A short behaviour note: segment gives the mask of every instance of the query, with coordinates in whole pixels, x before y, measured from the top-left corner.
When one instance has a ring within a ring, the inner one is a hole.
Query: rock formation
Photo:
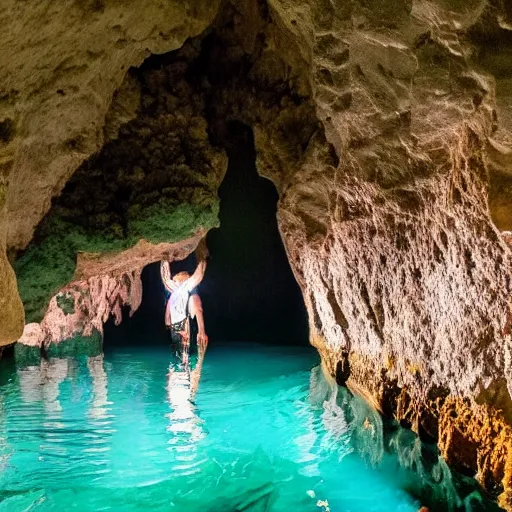
[[[193,251],[205,233],[201,232],[194,237],[173,244],[163,243],[155,245],[142,241],[130,249],[116,254],[85,254],[79,255],[76,271],[72,282],[64,287],[51,299],[41,322],[26,323],[22,337],[17,342],[26,346],[39,348],[44,351],[64,341],[96,335],[102,336],[104,325],[111,315],[118,326],[123,318],[122,307],[129,307],[130,317],[139,307],[142,300],[142,290],[141,271],[149,262],[160,261],[165,257],[175,260],[183,259]]]
[[[325,370],[380,409],[436,441],[447,460],[466,474],[475,475],[505,508],[512,510],[512,447],[510,289],[511,253],[504,230],[511,230],[512,78],[512,9],[506,0],[378,0],[334,1],[233,0],[218,4],[166,4],[168,12],[160,11],[157,3],[109,6],[107,2],[75,2],[46,9],[47,28],[35,38],[13,45],[12,55],[0,61],[3,75],[10,73],[1,104],[2,175],[0,201],[8,204],[0,228],[0,250],[4,242],[15,267],[28,319],[40,322],[51,296],[70,281],[86,279],[74,268],[78,251],[123,254],[143,238],[155,244],[183,240],[215,224],[216,190],[225,170],[224,132],[231,121],[242,121],[254,130],[259,172],[273,181],[280,195],[278,221],[287,252],[308,307],[312,343],[319,349]],[[21,328],[15,284],[4,262],[0,264],[0,295],[11,309],[2,309],[0,343],[14,340]],[[25,9],[0,11],[13,27],[42,15]],[[99,266],[87,276],[89,287],[114,271],[108,266]],[[50,312],[65,302],[67,288],[51,300]],[[152,256],[115,275],[130,275]],[[36,326],[25,331],[33,338]]]
[[[175,1],[163,3],[154,0],[123,5],[101,0],[68,0],[57,5],[49,1],[41,2],[36,6],[9,0],[0,6],[0,17],[4,28],[2,38],[4,51],[0,60],[1,85],[0,90],[0,323],[0,343],[4,344],[16,338],[23,326],[23,315],[14,280],[5,255],[6,250],[25,248],[32,237],[35,228],[50,207],[52,197],[58,195],[69,178],[81,163],[103,146],[105,118],[115,92],[121,85],[129,67],[140,64],[149,54],[166,52],[180,47],[186,38],[197,34],[206,28],[216,14],[219,2],[214,1],[186,3]]]

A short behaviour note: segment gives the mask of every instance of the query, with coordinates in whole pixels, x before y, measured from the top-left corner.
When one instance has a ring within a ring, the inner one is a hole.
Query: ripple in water
[[[321,376],[314,351],[300,348],[251,345],[210,347],[194,404],[190,400],[190,386],[186,375],[168,374],[170,354],[166,349],[120,349],[100,357],[53,359],[32,367],[14,368],[3,362],[0,373],[0,511],[151,511],[344,512],[417,512],[421,504],[429,504],[433,510],[499,510],[495,505],[484,499],[472,480],[453,476],[432,447],[423,446],[412,433],[393,425],[383,425],[380,417],[360,399],[352,397],[343,389],[331,389]]]

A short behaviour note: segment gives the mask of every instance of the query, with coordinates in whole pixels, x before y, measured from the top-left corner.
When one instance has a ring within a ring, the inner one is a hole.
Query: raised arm
[[[208,251],[205,239],[202,239],[199,243],[196,249],[196,257],[198,262],[199,262],[193,275],[186,281],[188,290],[190,291],[194,288],[199,285],[203,278],[206,268],[206,259],[208,256]]]
[[[203,278],[206,268],[206,260],[204,260],[199,262],[194,273],[186,282],[187,290],[191,291],[197,286],[199,285]]]
[[[172,293],[178,286],[171,278],[171,274],[169,261],[161,261],[160,271],[161,273],[161,278],[164,285],[168,292]]]

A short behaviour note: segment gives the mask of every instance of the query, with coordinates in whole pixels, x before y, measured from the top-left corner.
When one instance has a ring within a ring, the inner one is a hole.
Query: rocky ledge
[[[142,291],[141,272],[146,265],[167,258],[174,260],[181,260],[194,251],[205,232],[200,232],[194,237],[175,243],[151,244],[142,240],[130,249],[114,254],[79,254],[76,270],[72,282],[66,285],[51,299],[42,320],[26,324],[22,335],[16,344],[26,347],[32,347],[34,356],[58,351],[65,342],[71,347],[88,339],[95,343],[97,339],[101,348],[104,325],[112,315],[117,326],[123,319],[122,307],[128,307],[130,316],[139,308],[142,300]]]

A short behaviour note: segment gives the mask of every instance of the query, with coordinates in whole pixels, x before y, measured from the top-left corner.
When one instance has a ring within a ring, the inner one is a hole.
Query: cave
[[[301,293],[293,275],[279,234],[276,217],[278,196],[272,181],[258,176],[252,130],[242,123],[231,122],[222,145],[226,148],[228,160],[227,170],[219,189],[220,208],[219,213],[220,226],[209,231],[207,242],[211,258],[204,278],[199,288],[203,304],[209,341],[254,342],[276,344],[308,344],[307,316]],[[143,289],[141,306],[131,317],[126,309],[120,326],[115,326],[113,319],[105,326],[105,346],[121,343],[168,343],[168,335],[164,326],[164,290],[161,280],[159,263],[154,263],[144,269],[141,276]],[[183,260],[173,262],[171,266],[173,275],[183,270],[192,275],[197,259],[192,255]]]
[[[240,462],[206,466],[216,483],[231,471],[242,478],[248,468],[259,468],[250,492],[235,478],[229,499],[197,481],[196,490],[209,494],[201,507],[222,510],[273,510],[284,496],[301,495],[311,506],[345,508],[344,497],[332,492],[355,482],[351,474],[360,471],[370,496],[399,496],[398,501],[380,501],[407,510],[455,510],[464,506],[512,510],[512,290],[511,174],[512,132],[511,8],[506,0],[354,0],[349,2],[262,0],[135,1],[128,3],[79,0],[62,5],[28,5],[5,10],[5,46],[12,50],[0,67],[4,79],[0,92],[0,348],[12,367],[0,369],[2,386],[0,428],[9,433],[21,431],[13,404],[19,403],[32,420],[66,429],[65,415],[80,402],[91,432],[107,445],[114,438],[117,454],[102,470],[123,473],[139,494],[124,494],[127,503],[150,502],[165,509],[161,496],[173,495],[173,505],[193,510],[193,504],[159,477],[159,450],[145,450],[154,443],[153,428],[169,441],[165,454],[197,449],[210,427],[221,450],[199,460],[220,462],[222,449],[237,451],[240,437],[266,447]],[[162,320],[164,303],[159,261],[170,258],[173,271],[201,267],[205,241],[211,254],[200,288],[211,344],[191,363],[184,351],[176,362]],[[328,440],[349,431],[346,445],[358,456],[340,456],[345,482],[328,469],[324,484],[310,480],[318,468],[296,471],[299,461],[315,460],[314,439]],[[56,500],[56,508],[72,508],[64,495],[22,496],[22,483],[10,472],[9,500]],[[124,444],[141,454],[143,482],[131,470]],[[401,467],[381,485],[362,466],[394,468]],[[97,433],[94,422],[122,421]],[[56,466],[47,465],[41,473],[57,477]],[[417,435],[437,445],[426,451]],[[297,457],[289,467],[285,450]],[[364,510],[357,500],[349,508]],[[48,462],[44,453],[33,461]]]
[[[210,319],[210,330],[212,338],[233,341],[240,340],[290,344],[306,344],[309,338],[307,316],[302,295],[293,275],[279,234],[276,217],[278,196],[275,187],[271,181],[258,175],[256,168],[256,154],[251,129],[239,123],[231,123],[227,133],[226,149],[229,163],[226,174],[219,188],[220,207],[219,214],[220,227],[211,231],[207,239],[212,259],[202,287],[202,293],[206,317]]]

